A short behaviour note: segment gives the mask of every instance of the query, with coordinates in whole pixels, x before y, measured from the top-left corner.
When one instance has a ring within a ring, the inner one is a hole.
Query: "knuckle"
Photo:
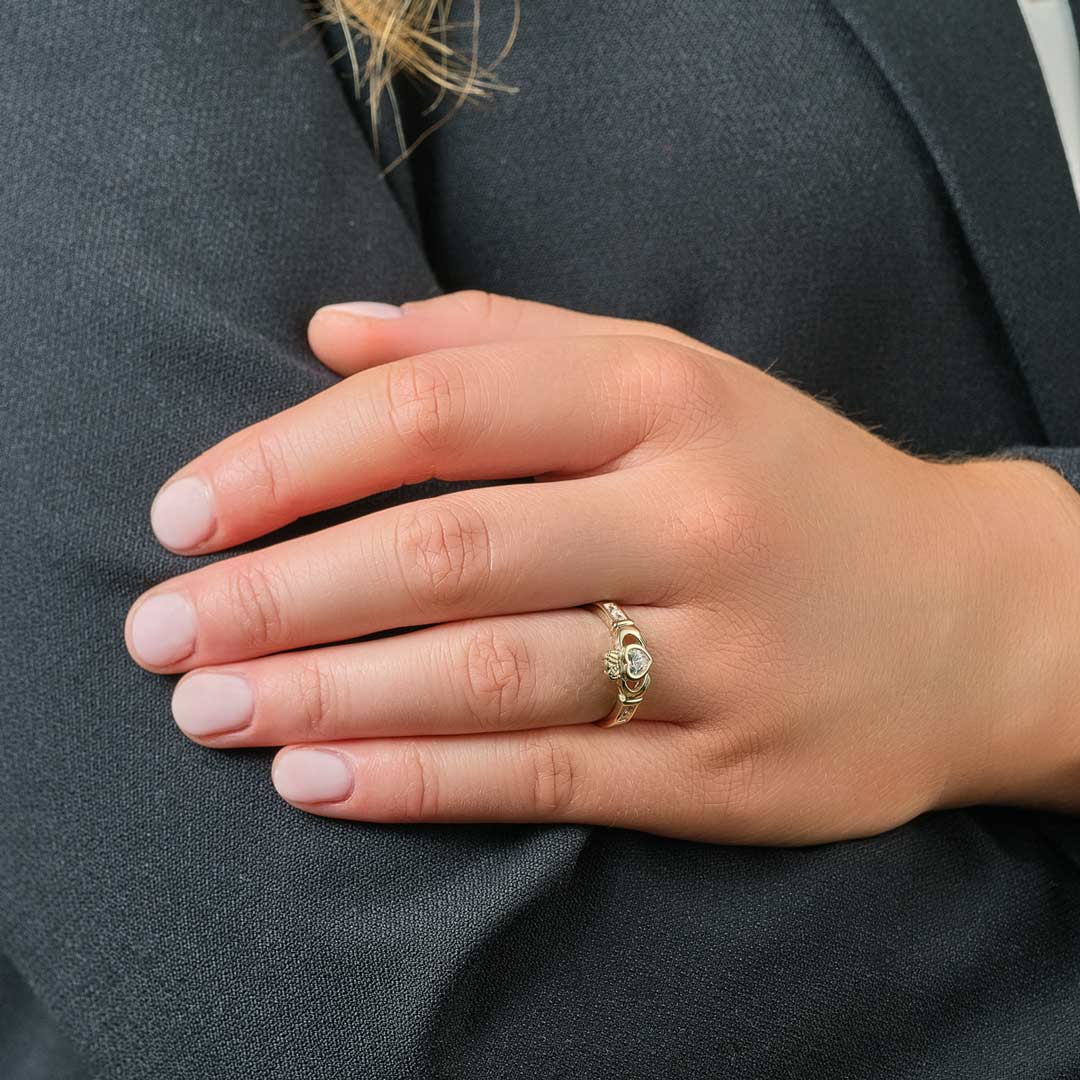
[[[653,396],[678,399],[684,395],[687,382],[695,377],[700,366],[698,354],[694,350],[659,338],[642,337],[633,339],[630,344],[636,366],[645,385]]]
[[[721,355],[704,343],[682,332],[662,323],[638,320],[632,323],[635,333],[647,341],[663,342],[669,346],[674,346],[680,350],[688,352],[694,357]]]
[[[754,564],[761,564],[772,547],[769,527],[765,515],[756,500],[745,497],[733,496],[721,502],[712,517],[712,525],[720,550],[730,558],[735,558]]]
[[[490,628],[476,630],[466,641],[463,669],[466,706],[477,728],[500,730],[522,714],[533,696],[535,685],[534,667],[527,648],[522,641],[505,637]]]
[[[470,289],[453,293],[450,298],[467,319],[471,321],[489,322],[495,318],[500,307],[507,302],[506,298],[497,295],[487,291],[476,289]]]
[[[641,441],[662,441],[673,432],[696,431],[716,423],[717,398],[713,368],[720,365],[708,363],[708,358],[695,349],[657,337],[630,337],[616,340],[615,353],[616,391],[621,407],[631,409],[641,420]]]
[[[335,719],[347,711],[347,704],[341,703],[342,688],[332,668],[319,660],[313,653],[301,662],[296,671],[296,688],[306,732],[318,739],[333,728]]]
[[[532,783],[532,808],[539,817],[560,817],[568,815],[575,809],[579,795],[580,779],[572,755],[566,745],[552,735],[539,735],[529,739],[525,744],[528,767]]]
[[[402,749],[402,783],[400,788],[401,808],[401,819],[405,822],[417,822],[430,821],[437,816],[440,795],[437,780],[437,770],[430,754],[417,743],[411,741]]]
[[[719,553],[730,558],[742,556],[759,550],[764,540],[761,516],[753,501],[731,492],[725,492],[706,499],[702,508],[704,523]]]
[[[660,418],[670,416],[684,424],[690,421],[696,427],[715,420],[717,409],[719,384],[722,379],[719,363],[690,347],[669,343],[659,350],[663,355],[652,360],[652,389],[661,407]]]
[[[453,442],[464,415],[466,379],[464,366],[455,360],[451,351],[409,359],[387,367],[388,421],[410,456],[417,461],[422,480],[434,472],[439,454]]]
[[[228,593],[231,615],[246,646],[259,651],[271,650],[285,640],[284,605],[280,592],[281,586],[268,571],[256,565],[235,568],[229,580]]]
[[[244,488],[257,497],[259,501],[282,513],[289,513],[294,501],[296,488],[291,479],[293,471],[290,452],[287,445],[279,435],[256,431],[245,442],[239,456],[243,477]]]
[[[686,340],[684,335],[668,326],[651,320],[628,320],[628,325],[632,327],[637,336],[668,341],[682,341]]]
[[[730,488],[725,491],[696,488],[691,499],[669,507],[668,539],[688,554],[687,565],[696,565],[712,582],[718,565],[737,566],[758,573],[769,568],[776,557],[777,541],[777,524],[759,498]]]
[[[430,503],[417,505],[404,512],[395,531],[394,543],[406,589],[421,609],[445,611],[458,608],[463,600],[484,584],[491,574],[492,545],[487,528],[479,512],[464,503],[444,498]]]
[[[766,730],[744,720],[732,726],[713,724],[700,734],[693,783],[702,813],[712,821],[720,820],[730,826],[740,821],[752,821],[762,804],[770,758],[774,752],[774,740]]]

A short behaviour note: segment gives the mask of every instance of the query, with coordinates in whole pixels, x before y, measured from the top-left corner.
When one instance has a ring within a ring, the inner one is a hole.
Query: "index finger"
[[[581,473],[605,467],[640,443],[670,409],[671,383],[699,377],[701,358],[694,350],[642,336],[521,341],[433,352],[362,371],[310,399],[239,432],[199,456],[165,485],[152,506],[151,521],[158,539],[171,550],[189,553],[221,550],[286,525],[299,517],[400,486],[434,478],[453,480],[514,478],[544,473]]]
[[[709,347],[667,326],[639,320],[580,312],[535,301],[467,289],[396,306],[375,302],[350,302],[325,306],[314,313],[308,328],[308,340],[316,357],[338,374],[346,375],[404,357],[443,348],[528,339],[541,340],[566,337],[646,335],[710,353]]]

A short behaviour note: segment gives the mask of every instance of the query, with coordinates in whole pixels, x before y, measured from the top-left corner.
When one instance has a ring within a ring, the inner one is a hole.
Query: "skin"
[[[321,309],[308,329],[314,354],[345,379],[309,400],[229,437],[187,465],[162,488],[150,516],[161,542],[186,554],[223,551],[313,512],[424,479],[540,478],[545,482],[482,488],[398,506],[181,575],[139,597],[126,621],[127,648],[149,672],[178,675],[173,714],[189,736],[210,749],[280,745],[272,775],[280,794],[302,810],[331,817],[384,822],[574,822],[613,825],[710,842],[801,844],[875,834],[932,809],[992,801],[1073,811],[1080,802],[1080,724],[1077,719],[1080,593],[1066,569],[1080,559],[1080,498],[1056,471],[1034,461],[927,461],[901,451],[786,383],[663,326],[599,317],[473,292],[393,307],[359,304]],[[599,728],[616,694],[600,663],[611,641],[602,620],[579,604],[614,598],[638,622],[654,658],[653,685],[630,725]],[[388,629],[425,628],[362,643],[337,644]]]

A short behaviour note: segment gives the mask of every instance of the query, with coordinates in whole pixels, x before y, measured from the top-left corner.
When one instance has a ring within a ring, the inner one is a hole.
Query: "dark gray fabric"
[[[0,956],[0,1077],[22,1080],[85,1080],[86,1074],[77,1054],[8,961]]]
[[[1080,277],[1080,217],[1061,142],[1034,52],[1018,5],[1007,1],[971,9],[938,4],[899,5],[891,0],[833,0],[891,84],[943,180],[976,263],[994,303],[1051,443],[1075,446],[1080,439],[1080,384],[1075,376],[1080,334],[1080,308],[1075,289]]]
[[[804,850],[730,849],[599,828],[367,827],[311,818],[282,805],[267,783],[267,752],[215,754],[187,743],[168,720],[169,684],[133,667],[120,641],[124,611],[141,589],[189,565],[153,543],[145,515],[156,484],[200,448],[329,384],[304,347],[304,319],[318,303],[359,297],[394,301],[466,284],[666,322],[791,378],[916,450],[945,454],[1080,443],[1080,417],[1052,404],[1080,393],[1065,340],[1043,354],[1032,310],[1070,326],[1080,280],[1057,275],[1028,244],[1006,273],[972,239],[999,236],[998,205],[966,198],[971,167],[1000,144],[1040,148],[1044,206],[1033,225],[1078,229],[1037,68],[1020,45],[964,76],[981,80],[987,108],[964,119],[985,137],[964,139],[883,62],[904,52],[884,5],[795,0],[526,4],[520,41],[503,71],[522,91],[491,109],[461,112],[390,184],[380,181],[339,79],[300,31],[305,13],[294,4],[190,6],[46,2],[16,7],[0,48],[0,291],[4,573],[0,578],[0,943],[28,988],[1,1019],[13,1039],[32,994],[81,1056],[90,1078],[569,1077],[1065,1077],[1080,1074],[1080,825],[1054,815],[979,809],[930,815],[879,838]],[[992,37],[1024,32],[1009,3],[911,1],[919,33],[934,10]],[[964,164],[949,174],[934,147],[955,147]],[[501,8],[483,26],[490,43],[506,31]],[[1046,304],[1048,279],[1074,306]],[[405,107],[410,131],[424,124],[416,101]],[[1023,191],[1000,201],[1019,214]]]

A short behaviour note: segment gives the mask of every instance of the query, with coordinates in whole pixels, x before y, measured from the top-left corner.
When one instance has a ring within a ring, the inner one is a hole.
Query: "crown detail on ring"
[[[604,657],[604,669],[608,678],[612,680],[619,680],[621,677],[621,663],[620,650],[616,649],[606,653]]]
[[[612,648],[603,655],[603,669],[607,678],[617,683],[617,701],[609,713],[594,723],[604,728],[625,724],[631,720],[642,703],[652,681],[650,671],[654,660],[646,647],[643,634],[633,621],[619,605],[612,601],[601,601],[586,605],[599,614],[610,632]]]
[[[626,678],[636,682],[644,678],[651,667],[652,657],[644,646],[634,643],[607,652],[604,656],[604,669],[608,678],[615,681]]]

